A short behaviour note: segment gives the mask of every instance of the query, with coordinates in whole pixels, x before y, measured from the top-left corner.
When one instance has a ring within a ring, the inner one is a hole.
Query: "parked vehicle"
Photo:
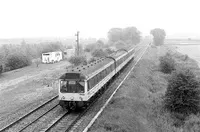
[[[43,53],[42,56],[42,62],[45,63],[53,63],[61,61],[63,59],[62,54],[62,52],[60,51],[56,51],[58,52],[53,52]]]

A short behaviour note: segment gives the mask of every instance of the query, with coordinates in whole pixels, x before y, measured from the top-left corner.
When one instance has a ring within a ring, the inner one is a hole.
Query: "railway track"
[[[98,100],[103,100],[101,99],[106,97],[102,97],[98,98],[95,98],[86,109],[81,112],[71,112],[71,113],[67,111],[59,116],[57,117],[48,124],[45,126],[48,126],[42,129],[37,131],[44,132],[68,132],[73,131],[76,127],[80,126],[80,124],[84,121],[83,118],[83,117],[87,115],[87,113],[90,113],[92,108],[94,107],[93,105],[98,103]],[[112,87],[116,85],[116,79],[118,83],[121,81],[120,76],[117,76],[117,77],[114,82],[112,82],[108,89],[105,91],[103,92],[107,92],[107,94],[103,96],[107,96],[114,90],[109,88]]]
[[[99,112],[100,111],[105,108],[105,103],[109,103],[107,101],[111,99],[110,97],[116,92],[116,88],[118,89],[125,79],[128,72],[132,67],[134,65],[134,61],[131,61],[123,70],[122,74],[116,77],[104,92],[100,97],[95,99],[86,109],[81,112],[77,113],[78,112],[71,112],[66,110],[62,110],[62,108],[58,106],[58,102],[55,101],[58,96],[56,96],[45,102],[44,103],[28,113],[4,127],[4,128],[0,129],[0,132],[7,131],[14,131],[18,132],[27,131],[32,131],[51,132],[57,132],[55,131],[61,132],[61,131],[65,132],[78,131],[76,132],[88,130],[89,129],[88,124],[90,125],[94,118],[98,118],[96,116]],[[138,54],[142,48],[137,46],[135,54]],[[51,102],[55,102],[53,104],[53,106]]]
[[[20,117],[16,120],[10,123],[4,127],[0,129],[0,132],[13,130],[15,128],[20,126],[17,125],[24,123],[24,125],[19,128],[22,128],[16,131],[22,131],[33,123],[39,119],[45,114],[49,112],[54,108],[58,106],[57,102],[54,100],[56,100],[58,96],[55,96],[53,97],[47,101],[43,103],[34,109],[30,111],[24,115]],[[31,117],[32,121],[26,122],[23,120],[31,120],[27,118]],[[55,104],[49,108],[51,109],[49,109],[48,105],[51,105],[51,103]],[[36,114],[35,116],[38,118],[33,118],[34,116],[34,114]]]

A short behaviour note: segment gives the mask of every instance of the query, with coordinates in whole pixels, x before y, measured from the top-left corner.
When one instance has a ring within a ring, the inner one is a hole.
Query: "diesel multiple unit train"
[[[130,60],[134,59],[134,48],[130,48],[130,50],[127,50],[123,49],[119,50],[107,57],[102,58],[94,62],[87,65],[67,69],[66,73],[62,75],[59,79],[59,105],[66,109],[77,109],[85,107],[92,98],[93,97],[109,82],[127,63],[131,61]]]

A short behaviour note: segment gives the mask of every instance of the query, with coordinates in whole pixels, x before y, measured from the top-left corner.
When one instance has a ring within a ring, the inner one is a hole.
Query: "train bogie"
[[[65,101],[61,100],[60,99],[59,104],[63,109],[74,110],[79,110],[83,108],[87,105],[87,102],[81,101]]]

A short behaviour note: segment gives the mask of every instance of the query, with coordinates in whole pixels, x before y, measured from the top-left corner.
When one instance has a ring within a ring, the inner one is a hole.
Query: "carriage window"
[[[97,76],[99,75],[92,77],[89,81],[89,85],[88,90],[92,89],[98,82],[99,81]]]
[[[66,81],[61,81],[60,86],[60,92],[65,93],[84,93],[84,83],[85,85],[84,81],[78,81],[72,80],[68,80]]]

